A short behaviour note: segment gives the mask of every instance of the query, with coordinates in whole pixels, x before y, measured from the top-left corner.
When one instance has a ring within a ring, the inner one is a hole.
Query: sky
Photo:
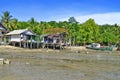
[[[97,24],[102,24],[100,25],[107,24],[119,24],[120,26],[120,0],[0,0],[0,16],[2,16],[4,11],[9,11],[13,18],[17,18],[20,21],[26,21],[30,20],[33,16],[36,21],[66,21],[71,17],[75,17],[75,18],[78,22],[83,23],[90,18],[94,19]]]

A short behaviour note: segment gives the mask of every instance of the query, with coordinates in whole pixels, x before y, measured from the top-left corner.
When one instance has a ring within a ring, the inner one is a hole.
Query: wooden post
[[[25,47],[29,48],[28,41],[28,39],[26,43],[28,44],[26,44],[27,46]]]
[[[71,36],[69,40],[70,46],[71,48],[72,45]]]
[[[20,33],[20,41],[19,45],[21,48],[21,39],[22,35]]]
[[[30,42],[30,48],[32,48],[32,42]]]
[[[34,37],[36,38],[36,48],[39,48],[39,44],[40,38],[39,36]]]
[[[46,44],[47,43],[43,43],[42,46],[42,48],[45,48]]]
[[[26,42],[24,42],[23,47],[26,48]]]
[[[13,46],[15,46],[15,42],[14,41]]]
[[[48,48],[48,42],[47,44],[47,50]]]
[[[6,37],[4,37],[4,45],[6,45],[7,44]]]
[[[31,35],[30,47],[31,49],[32,47],[32,37]]]
[[[35,48],[36,43],[34,42],[35,43],[31,43],[33,44],[33,48]]]
[[[53,49],[55,49],[55,44],[53,42]]]
[[[21,42],[20,40],[19,46],[21,47]]]
[[[37,48],[39,48],[39,41],[37,41]]]
[[[61,43],[59,46],[60,46],[60,51],[62,48]]]

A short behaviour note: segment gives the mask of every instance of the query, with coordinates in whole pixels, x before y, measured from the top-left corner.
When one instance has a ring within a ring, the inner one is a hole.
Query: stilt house
[[[35,38],[36,34],[30,30],[26,29],[23,29],[19,30],[15,30],[8,33],[5,35],[8,37],[9,41],[9,43],[14,43],[27,42],[35,42]]]

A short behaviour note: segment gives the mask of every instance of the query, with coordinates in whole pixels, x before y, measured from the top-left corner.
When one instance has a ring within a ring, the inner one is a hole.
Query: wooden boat
[[[86,46],[86,48],[95,50],[108,51],[113,51],[117,50],[117,47],[113,45],[112,46],[102,47],[99,46],[98,48],[96,44],[95,45],[93,44]]]

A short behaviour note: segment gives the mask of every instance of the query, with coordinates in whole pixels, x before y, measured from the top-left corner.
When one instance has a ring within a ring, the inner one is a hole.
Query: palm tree
[[[11,14],[10,16],[10,12],[6,11],[4,13],[3,11],[3,16],[1,16],[1,23],[7,27],[9,28],[10,26],[10,24],[9,24],[12,19],[11,20],[12,16]]]
[[[28,21],[32,24],[36,23],[35,22],[35,20],[32,16],[31,19]]]
[[[14,30],[18,28],[18,19],[14,18],[15,19],[12,19],[10,23],[11,27],[10,30]]]
[[[41,26],[42,30],[42,34],[45,34],[45,29],[50,28],[50,26],[47,22],[43,21],[41,21],[39,25]]]
[[[31,28],[34,32],[34,30],[39,23],[36,21],[35,20],[33,17],[28,21],[29,27],[30,30]]]

